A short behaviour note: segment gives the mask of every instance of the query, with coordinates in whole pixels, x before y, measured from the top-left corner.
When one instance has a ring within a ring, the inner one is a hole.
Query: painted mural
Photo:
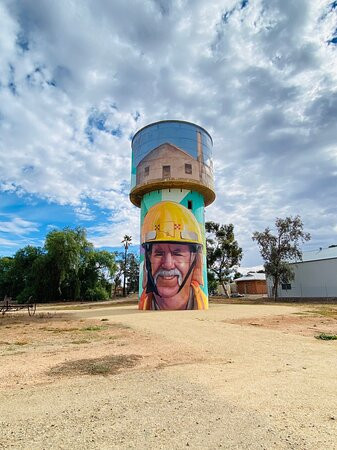
[[[132,166],[130,200],[136,206],[141,208],[141,239],[139,297],[139,309],[169,310],[184,309],[208,309],[208,297],[204,209],[215,200],[212,154],[212,138],[206,130],[195,124],[183,121],[169,120],[150,124],[139,130],[132,139]]]
[[[208,309],[208,298],[204,291],[204,238],[202,234],[200,225],[191,211],[179,203],[171,201],[160,201],[149,208],[143,220],[141,231],[141,238],[143,253],[143,259],[141,279],[142,291],[138,309],[167,310],[198,309]]]

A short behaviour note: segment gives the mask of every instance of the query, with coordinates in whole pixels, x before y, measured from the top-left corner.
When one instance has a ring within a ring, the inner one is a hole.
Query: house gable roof
[[[266,279],[266,275],[263,273],[249,273],[243,277],[238,278],[234,280],[235,282],[240,281],[265,281]]]
[[[171,153],[175,153],[175,158],[179,157],[179,155],[177,155],[177,151],[179,153],[186,158],[190,159],[191,160],[195,161],[197,160],[190,155],[190,154],[179,148],[168,142],[164,143],[152,150],[138,163],[137,167],[142,163],[148,160],[154,159],[153,158],[155,153],[165,148],[165,150]]]

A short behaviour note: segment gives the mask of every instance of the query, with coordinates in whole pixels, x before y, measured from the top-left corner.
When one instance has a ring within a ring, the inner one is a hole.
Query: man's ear
[[[194,268],[192,277],[192,281],[196,281],[199,285],[203,285],[204,284],[203,279],[203,256],[201,252],[198,252],[196,255],[196,263]]]

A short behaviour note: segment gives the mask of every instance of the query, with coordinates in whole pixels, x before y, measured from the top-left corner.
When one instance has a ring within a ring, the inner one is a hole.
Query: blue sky
[[[213,137],[217,201],[207,209],[205,219],[234,224],[237,238],[244,251],[242,265],[251,266],[261,264],[257,246],[251,239],[252,232],[273,225],[275,218],[299,214],[313,239],[302,248],[309,250],[337,243],[337,3],[323,0],[247,0],[243,1],[165,0],[95,1],[3,0],[0,7],[0,255],[10,255],[26,244],[43,245],[45,235],[50,229],[81,225],[87,227],[89,239],[99,248],[116,248],[125,233],[131,234],[137,245],[139,233],[139,210],[128,201],[131,155],[131,137],[141,127],[156,120],[172,119],[189,120],[206,128]]]

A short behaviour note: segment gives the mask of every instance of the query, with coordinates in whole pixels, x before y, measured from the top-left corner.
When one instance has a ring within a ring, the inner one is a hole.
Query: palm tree
[[[124,235],[124,237],[122,241],[121,241],[123,245],[125,250],[124,253],[124,270],[123,289],[123,297],[126,297],[126,289],[125,291],[126,283],[127,265],[127,252],[132,240],[132,237],[128,235]]]

